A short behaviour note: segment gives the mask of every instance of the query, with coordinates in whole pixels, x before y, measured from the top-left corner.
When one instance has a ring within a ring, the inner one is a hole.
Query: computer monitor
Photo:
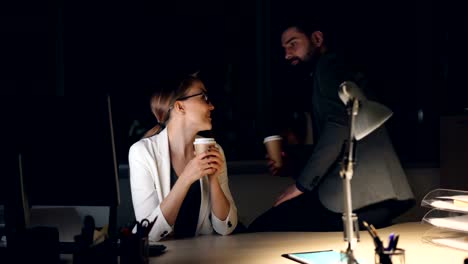
[[[22,101],[16,115],[19,120],[17,134],[17,148],[21,156],[21,168],[25,191],[27,193],[29,205],[35,206],[105,206],[110,208],[109,212],[109,232],[115,232],[116,216],[116,211],[120,201],[117,164],[115,148],[112,112],[110,96],[76,97],[57,96],[51,97],[32,98]]]
[[[8,165],[3,167],[5,172],[3,183],[5,184],[2,189],[2,199],[0,200],[4,208],[4,225],[2,233],[8,236],[10,234],[23,231],[28,226],[30,219],[29,200],[25,191],[24,179],[22,172],[22,159],[21,154],[14,152],[9,155],[7,155],[3,158],[8,161]]]

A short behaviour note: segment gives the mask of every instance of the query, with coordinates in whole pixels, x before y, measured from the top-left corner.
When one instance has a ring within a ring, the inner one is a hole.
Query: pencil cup
[[[121,245],[120,250],[121,250],[120,255],[120,264],[149,264],[149,242],[147,236],[141,237],[137,235],[133,234],[120,240]]]
[[[394,250],[392,250],[376,251],[375,256],[375,264],[405,264],[405,250],[403,249],[398,248]]]

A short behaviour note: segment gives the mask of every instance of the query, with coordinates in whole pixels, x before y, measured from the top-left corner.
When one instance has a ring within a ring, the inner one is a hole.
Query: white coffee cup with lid
[[[195,154],[197,155],[206,151],[211,147],[214,147],[216,144],[216,142],[214,138],[196,138],[194,142]]]
[[[282,137],[278,135],[271,135],[273,136],[266,137],[263,142],[265,145],[269,158],[275,162],[275,167],[282,167],[282,154],[281,156],[282,148]]]

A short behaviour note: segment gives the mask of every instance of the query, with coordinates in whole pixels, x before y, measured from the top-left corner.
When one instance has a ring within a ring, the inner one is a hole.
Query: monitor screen
[[[17,137],[18,146],[22,159],[22,171],[24,178],[24,182],[30,205],[71,206],[118,206],[119,202],[117,165],[114,141],[110,96],[87,98],[79,97],[55,96],[51,97],[29,99],[22,102],[19,108],[19,121]]]
[[[2,186],[1,191],[2,193],[0,202],[2,205],[2,219],[0,219],[0,228],[7,228],[8,232],[0,232],[0,233],[5,234],[22,230],[29,224],[30,214],[27,194],[24,189],[24,181],[22,173],[21,155],[11,150],[10,155],[5,155],[3,158],[5,162],[2,166]]]

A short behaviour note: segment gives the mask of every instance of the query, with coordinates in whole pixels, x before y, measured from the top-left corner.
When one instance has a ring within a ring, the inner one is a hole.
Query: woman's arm
[[[141,142],[137,142],[131,148],[129,152],[130,179],[132,195],[136,218],[139,221],[146,218],[151,221],[157,220],[149,235],[151,240],[158,240],[171,233],[179,212],[181,206],[192,183],[209,174],[213,174],[215,171],[209,163],[209,159],[205,159],[210,153],[202,153],[191,160],[186,166],[168,195],[161,202],[158,198],[163,196],[157,193],[161,191],[154,186],[159,186],[154,181],[160,177],[156,164],[161,161],[155,160],[153,156],[149,154],[147,147]],[[161,225],[157,224],[162,221]]]
[[[182,177],[179,178],[175,183],[168,195],[161,203],[160,207],[163,214],[170,225],[173,226],[175,223],[182,204],[192,183],[190,179]]]
[[[230,206],[230,204],[223,191],[220,184],[219,180],[220,179],[216,176],[209,178],[210,188],[210,196],[212,208],[212,213],[219,219],[224,221],[227,217],[229,212]]]
[[[159,178],[159,173],[157,170],[156,162],[150,154],[147,147],[143,142],[139,141],[132,146],[129,151],[130,182],[132,199],[136,220],[140,221],[144,219],[155,222],[149,234],[149,239],[153,241],[158,241],[172,232],[172,225],[169,224],[161,210],[159,197],[162,197],[158,188],[157,190],[155,180]]]
[[[213,151],[211,155],[217,156],[215,160],[217,163],[217,172],[209,176],[210,192],[210,200],[212,208],[212,223],[213,227],[217,233],[224,235],[230,234],[234,230],[237,225],[237,209],[229,189],[228,183],[227,170],[224,153],[221,147],[218,145],[218,149]]]

